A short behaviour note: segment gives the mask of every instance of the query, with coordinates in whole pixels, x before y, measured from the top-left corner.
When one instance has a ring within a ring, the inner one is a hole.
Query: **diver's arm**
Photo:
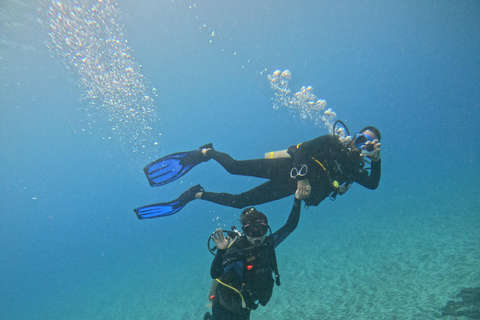
[[[368,158],[370,158],[371,165],[370,174],[364,170],[355,180],[356,182],[365,187],[373,190],[377,188],[379,184],[381,175],[381,154],[380,156],[381,148],[381,143],[376,139],[371,142],[366,143],[374,146],[373,152],[367,155]]]
[[[273,239],[274,237],[275,242],[274,246],[276,247],[295,230],[298,224],[300,217],[301,206],[302,200],[297,198],[297,196],[295,196],[293,205],[289,216],[286,224],[273,234]]]
[[[366,173],[366,172],[355,179],[355,182],[369,189],[374,190],[378,187],[380,181],[381,173],[381,159],[377,159],[379,160],[371,161],[371,167],[370,174]]]
[[[224,232],[220,227],[212,234],[211,238],[214,242],[217,248],[217,253],[212,263],[210,272],[213,279],[220,278],[223,274],[223,258],[228,248],[229,241],[229,237],[225,238]]]
[[[215,257],[212,263],[210,273],[210,274],[213,280],[214,279],[220,278],[223,274],[224,270],[223,265],[223,258],[227,250],[226,249],[222,250],[218,249]]]

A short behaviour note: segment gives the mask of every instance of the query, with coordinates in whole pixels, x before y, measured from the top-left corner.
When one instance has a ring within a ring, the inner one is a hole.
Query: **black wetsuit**
[[[216,289],[212,307],[212,315],[214,320],[245,320],[250,318],[250,312],[258,307],[258,304],[265,306],[271,297],[275,280],[272,275],[274,272],[278,280],[277,285],[280,285],[278,271],[276,267],[275,248],[293,232],[297,226],[300,217],[301,201],[295,198],[294,204],[286,224],[274,233],[266,237],[262,245],[253,247],[244,235],[233,243],[228,250],[218,250],[217,254],[212,263],[210,272],[213,279],[218,279],[223,283],[219,283]],[[244,299],[245,307],[242,307],[242,300],[240,294],[226,285],[233,287],[241,293]]]
[[[298,145],[290,147],[288,151],[290,158],[260,159],[237,161],[225,153],[214,151],[213,158],[231,174],[250,176],[269,179],[270,180],[246,192],[236,195],[225,193],[203,192],[201,199],[223,205],[238,208],[256,205],[280,199],[294,194],[297,189],[297,179],[308,179],[312,188],[310,196],[304,200],[306,204],[316,206],[327,197],[332,194],[336,197],[336,192],[343,189],[337,189],[338,184],[344,186],[342,194],[354,181],[371,190],[378,188],[381,172],[381,160],[372,161],[370,173],[365,167],[365,161],[356,150],[352,151],[341,143],[336,136],[325,135]],[[309,170],[304,177],[291,178],[290,173],[293,167],[299,169],[305,164]]]

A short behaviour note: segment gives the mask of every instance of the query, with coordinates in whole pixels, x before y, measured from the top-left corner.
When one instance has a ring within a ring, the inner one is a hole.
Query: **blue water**
[[[189,186],[199,183],[207,190],[239,193],[261,183],[259,179],[229,176],[216,162],[204,163],[177,182],[158,188],[150,188],[141,168],[152,160],[170,153],[194,149],[208,142],[238,159],[258,158],[268,151],[277,150],[329,133],[325,128],[299,118],[295,111],[272,108],[272,93],[267,76],[278,69],[292,71],[292,93],[307,85],[354,131],[373,124],[382,131],[382,177],[380,187],[373,192],[355,184],[345,196],[302,211],[300,226],[277,251],[283,284],[276,288],[270,304],[252,313],[252,319],[432,319],[437,312],[464,287],[480,287],[479,136],[480,104],[480,6],[477,1],[158,1],[91,2],[80,10],[96,5],[115,11],[115,21],[128,43],[114,42],[132,56],[115,59],[98,38],[85,38],[110,66],[130,58],[134,73],[122,68],[126,78],[138,81],[138,85],[108,91],[120,98],[112,106],[88,96],[87,91],[113,87],[106,76],[108,70],[73,62],[82,47],[62,45],[53,51],[47,1],[33,4],[10,0],[0,4],[0,319],[201,319],[208,308],[209,269],[212,258],[205,245],[210,233],[219,226],[228,228],[237,223],[239,210],[196,200],[174,216],[139,222],[132,208],[175,198]],[[258,206],[267,214],[274,229],[282,226],[289,212],[292,198]],[[132,118],[123,106],[137,110],[142,103],[132,98],[138,95],[154,98],[142,104],[153,109]],[[74,0],[53,2],[74,9]],[[78,11],[71,19],[83,19]]]

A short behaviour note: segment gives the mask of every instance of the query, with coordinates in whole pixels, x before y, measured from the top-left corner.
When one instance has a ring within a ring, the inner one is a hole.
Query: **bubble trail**
[[[291,79],[291,73],[288,69],[283,71],[277,70],[267,76],[275,96],[272,99],[274,108],[278,109],[282,107],[286,107],[294,111],[300,118],[305,119],[312,120],[316,126],[325,126],[331,134],[333,131],[333,126],[336,114],[333,110],[329,109],[325,110],[326,106],[326,101],[317,98],[311,86],[303,87],[293,95],[289,87],[289,82]]]
[[[92,129],[97,129],[107,133],[104,139],[118,140],[131,148],[133,152],[141,152],[148,144],[153,144],[158,135],[154,133],[153,126],[158,120],[158,116],[155,110],[154,99],[157,95],[155,90],[144,77],[140,71],[141,67],[132,56],[132,50],[128,45],[121,23],[121,13],[117,4],[109,0],[85,1],[70,0],[66,1],[50,0],[42,2],[39,8],[39,20],[44,29],[48,31],[50,42],[48,46],[53,56],[60,58],[68,69],[72,69],[76,73],[78,85],[82,93],[80,100],[83,106],[85,118],[83,121]]]

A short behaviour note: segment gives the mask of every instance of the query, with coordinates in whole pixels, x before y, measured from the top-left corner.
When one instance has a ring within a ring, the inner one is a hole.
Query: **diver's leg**
[[[216,151],[213,151],[213,159],[217,161],[221,165],[230,173],[236,175],[252,176],[255,177],[271,179],[280,179],[284,177],[288,177],[294,161],[290,158],[264,159],[242,160],[235,160],[228,154]]]
[[[248,320],[249,318],[250,310],[248,309],[244,309],[240,310],[240,313],[236,313],[229,310],[228,310],[219,303],[217,298],[216,297],[213,301],[212,310],[212,316],[206,319],[217,320]]]
[[[242,208],[261,204],[284,198],[296,193],[297,185],[296,180],[292,179],[284,179],[282,180],[272,180],[268,181],[263,184],[248,191],[237,195],[226,193],[203,192],[201,195],[201,199],[222,205],[237,208]]]

